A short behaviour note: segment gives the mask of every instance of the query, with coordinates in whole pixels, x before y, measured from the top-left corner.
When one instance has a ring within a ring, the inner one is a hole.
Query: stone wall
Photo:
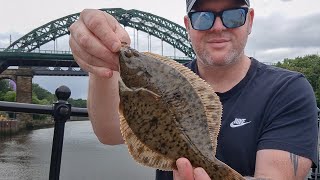
[[[17,132],[18,132],[19,128],[19,122],[16,120],[2,120],[4,121],[0,121],[0,135],[13,134]]]

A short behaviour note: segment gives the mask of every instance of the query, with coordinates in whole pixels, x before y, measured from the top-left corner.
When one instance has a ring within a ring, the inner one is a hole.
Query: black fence
[[[64,134],[64,130],[66,121],[70,119],[70,116],[84,117],[88,117],[87,108],[73,108],[67,101],[71,94],[71,92],[69,88],[65,86],[62,86],[57,89],[55,93],[57,97],[58,101],[51,106],[47,105],[41,105],[21,103],[6,102],[0,101],[0,111],[18,112],[25,113],[45,114],[54,116],[54,131],[51,156],[49,176],[49,180],[59,180],[60,174],[61,160],[63,144]]]
[[[317,164],[313,165],[311,169],[311,173],[309,178],[307,179],[310,180],[320,180],[320,169],[319,164],[320,166],[319,159],[319,133],[320,135],[319,131],[320,133],[319,129],[320,125],[319,127],[320,123],[320,110],[318,107],[318,145],[317,160]]]
[[[86,108],[76,108],[72,107],[67,101],[71,94],[71,92],[69,88],[65,86],[62,86],[57,89],[55,93],[57,97],[58,101],[51,106],[45,105],[41,105],[21,103],[7,102],[0,101],[0,111],[4,111],[26,113],[45,114],[54,116],[54,131],[52,149],[50,167],[49,176],[49,180],[59,180],[60,174],[61,160],[63,144],[65,123],[69,120],[71,116],[80,117],[88,117],[88,113]],[[319,167],[319,159],[317,165],[312,167],[308,180],[320,180],[320,176]],[[318,120],[318,128],[319,126],[319,118]],[[318,117],[320,117],[320,112],[319,115]]]

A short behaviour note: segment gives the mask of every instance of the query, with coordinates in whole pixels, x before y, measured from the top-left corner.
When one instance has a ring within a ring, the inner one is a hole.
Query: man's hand
[[[112,15],[99,10],[83,10],[80,14],[79,20],[78,20],[70,26],[70,36],[69,43],[75,60],[83,70],[89,72],[88,103],[88,111],[94,132],[102,143],[113,145],[123,143],[123,139],[120,131],[119,116],[118,110],[119,106],[119,98],[118,79],[120,78],[119,73],[115,73],[115,71],[119,71],[119,51],[121,47],[121,42],[130,45],[130,38],[128,34]]]
[[[117,52],[120,50],[121,44],[122,42],[126,43],[130,45],[130,38],[128,34],[124,29],[117,21],[113,16],[102,11],[98,10],[90,10],[86,9],[81,12],[78,20],[70,26],[70,38],[69,43],[74,57],[79,66],[84,70],[100,77],[105,77],[109,78],[112,77],[113,71],[119,71],[119,56]]]
[[[178,168],[178,170],[174,170],[173,172],[174,180],[210,180],[210,178],[203,168],[198,167],[194,169],[188,159],[184,158],[179,158],[176,162],[176,164]]]

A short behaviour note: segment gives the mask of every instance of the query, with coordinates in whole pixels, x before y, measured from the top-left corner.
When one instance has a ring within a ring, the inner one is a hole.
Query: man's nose
[[[211,30],[216,31],[221,31],[226,29],[226,28],[223,24],[222,19],[221,21],[221,17],[216,17],[216,19],[214,23],[212,28],[211,29]]]

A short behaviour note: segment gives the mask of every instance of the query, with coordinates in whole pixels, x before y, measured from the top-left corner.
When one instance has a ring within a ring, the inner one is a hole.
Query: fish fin
[[[150,56],[163,62],[174,68],[180,72],[189,82],[193,87],[197,93],[200,97],[203,104],[205,108],[206,112],[208,128],[213,149],[213,155],[215,156],[216,152],[217,142],[217,138],[220,130],[222,113],[222,106],[219,98],[210,85],[207,83],[197,75],[188,68],[181,64],[171,59],[155,54],[147,52],[146,51],[145,55]],[[212,91],[207,91],[208,89],[212,89]]]
[[[161,96],[155,93],[154,92],[144,88],[138,88],[133,90],[136,92],[140,92],[138,91],[148,94],[148,96],[152,96],[157,102],[161,97]]]
[[[133,90],[126,86],[126,85],[123,81],[121,77],[120,77],[118,81],[119,89],[119,91],[120,93],[126,91],[131,91]]]
[[[120,128],[122,135],[123,136],[128,147],[129,152],[134,159],[139,163],[145,166],[156,168],[167,171],[172,170],[175,166],[175,161],[163,155],[152,150],[137,138],[137,137],[129,126],[124,116],[120,113]]]
[[[150,139],[150,137],[160,137],[153,134],[160,131],[162,128],[157,126],[157,121],[155,125],[154,123],[149,121],[154,117],[163,116],[169,117],[167,115],[168,111],[164,114],[162,114],[164,105],[160,99],[159,95],[147,89],[143,88],[138,88],[131,91],[122,92],[122,96],[120,96],[120,125],[120,129],[125,142],[128,146],[129,152],[134,159],[139,163],[145,166],[156,168],[163,170],[172,170],[175,166],[175,158],[167,156],[156,150],[158,148],[152,147],[159,144],[159,139],[155,140],[154,138]],[[155,128],[155,130],[149,132],[150,128]],[[139,109],[142,111],[135,111],[131,109]],[[156,109],[153,111],[149,111],[146,109]],[[163,140],[161,137],[160,141]]]

